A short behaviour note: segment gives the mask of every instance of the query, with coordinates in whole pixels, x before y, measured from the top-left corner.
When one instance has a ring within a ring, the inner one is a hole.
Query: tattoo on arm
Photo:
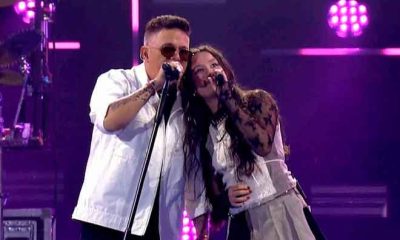
[[[138,91],[127,97],[111,104],[110,105],[110,109],[114,110],[118,108],[131,102],[142,101],[142,102],[146,102],[155,92],[153,88],[149,85],[147,85],[143,88],[138,90]]]

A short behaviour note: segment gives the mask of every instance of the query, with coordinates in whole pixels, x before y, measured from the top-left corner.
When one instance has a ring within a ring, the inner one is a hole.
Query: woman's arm
[[[246,140],[257,154],[261,156],[266,156],[271,150],[277,124],[278,120],[278,108],[276,103],[270,94],[262,90],[254,90],[241,94],[242,91],[236,86],[229,87],[227,83],[223,88],[221,94],[221,99],[228,111],[228,113],[232,118]]]

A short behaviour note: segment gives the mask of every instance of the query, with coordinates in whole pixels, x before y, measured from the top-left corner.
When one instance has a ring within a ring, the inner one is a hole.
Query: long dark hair
[[[193,174],[197,176],[200,165],[203,169],[202,174],[206,187],[206,194],[210,197],[207,189],[212,187],[211,181],[213,173],[211,156],[206,147],[210,124],[213,117],[212,113],[208,106],[202,97],[196,95],[196,89],[192,77],[191,64],[191,60],[189,60],[187,69],[181,83],[182,103],[186,128],[183,145],[184,149],[186,164],[186,172],[188,175]],[[252,151],[251,146],[247,143],[231,117],[230,118],[229,113],[225,123],[225,128],[231,139],[231,145],[229,149],[235,165],[237,166],[236,171],[236,175],[239,180],[242,175],[249,175],[253,172],[255,164],[255,156]],[[227,77],[228,81],[234,82],[235,78],[234,73],[230,65],[220,51],[208,45],[202,45],[191,50],[194,55],[200,52],[208,52],[215,58],[222,67]],[[244,91],[234,83],[237,96],[242,96]]]

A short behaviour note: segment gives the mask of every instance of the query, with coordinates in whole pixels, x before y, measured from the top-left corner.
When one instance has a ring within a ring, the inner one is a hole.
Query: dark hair
[[[191,33],[190,24],[187,19],[178,16],[172,15],[162,15],[151,19],[146,25],[145,30],[144,37],[145,41],[148,39],[149,35],[156,33],[162,30],[163,29],[179,29],[186,33],[189,36]]]
[[[182,104],[184,111],[184,116],[186,128],[184,139],[184,150],[186,161],[186,169],[188,175],[195,171],[195,176],[200,166],[203,168],[203,178],[207,189],[212,184],[208,182],[212,177],[213,172],[211,162],[211,156],[206,147],[207,140],[209,133],[209,128],[213,116],[209,108],[201,97],[195,95],[195,86],[192,80],[192,75],[191,66],[192,62],[190,58],[188,62],[188,67],[181,82]],[[225,125],[225,129],[231,138],[231,145],[229,150],[238,167],[236,174],[238,179],[244,174],[249,175],[253,172],[255,164],[255,156],[252,151],[251,147],[246,141],[234,122],[232,118],[228,115]],[[191,49],[193,55],[200,52],[208,52],[217,60],[222,67],[227,77],[228,81],[234,82],[235,78],[234,73],[229,63],[220,51],[208,45],[202,45],[198,47]],[[244,91],[235,84],[235,89],[237,96],[242,96]]]

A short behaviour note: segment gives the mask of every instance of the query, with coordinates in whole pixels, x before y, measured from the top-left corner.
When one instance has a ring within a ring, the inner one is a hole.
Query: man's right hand
[[[157,91],[161,90],[163,87],[165,80],[165,73],[162,67],[160,67],[160,69],[157,75],[153,80]],[[171,82],[172,83],[173,83],[182,78],[183,74],[183,67],[180,62],[176,61],[167,61],[169,62],[165,62],[170,65],[173,69],[177,69],[179,72],[179,78]]]

